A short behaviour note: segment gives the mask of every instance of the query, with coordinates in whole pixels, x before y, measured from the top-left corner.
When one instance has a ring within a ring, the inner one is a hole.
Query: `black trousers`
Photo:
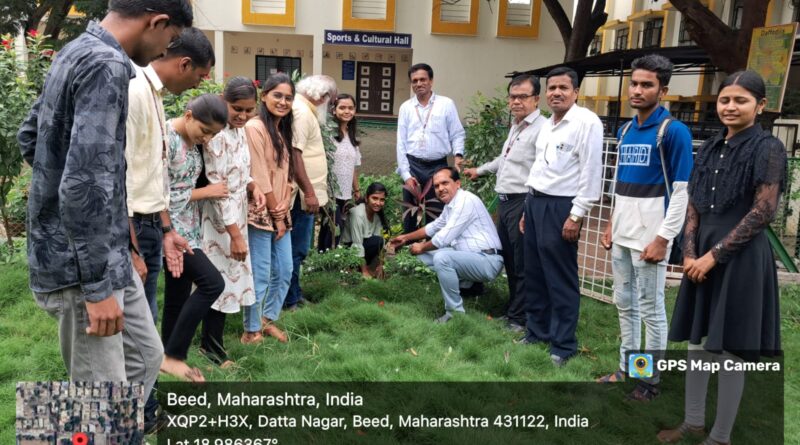
[[[334,221],[335,227],[332,231],[330,216],[321,211],[322,216],[320,223],[320,229],[317,242],[317,248],[320,253],[337,246],[339,242],[339,236],[336,236],[335,231],[337,227],[340,234],[344,227],[345,216],[344,213],[344,206],[349,200],[335,198],[335,210]]]
[[[407,155],[410,167],[410,173],[418,182],[423,191],[428,181],[432,179],[434,173],[441,168],[448,166],[446,157],[441,159],[428,161]],[[417,222],[418,215],[413,215],[409,214],[403,218],[403,229],[404,233],[410,233],[416,230],[420,227]],[[403,188],[403,202],[414,204],[416,200],[411,193]],[[444,206],[439,202],[427,204],[425,208],[438,208],[440,213]],[[435,199],[435,191],[432,185],[425,197],[426,200]],[[426,224],[431,222],[437,218],[426,214],[422,221]]]
[[[525,205],[525,195],[517,195],[499,203],[497,229],[502,246],[504,263],[507,276],[509,292],[509,299],[506,310],[506,315],[510,321],[521,326],[526,326],[525,297],[525,250],[523,236],[519,230],[519,224]]]
[[[526,199],[525,208],[525,290],[528,340],[550,342],[550,353],[566,359],[577,352],[577,339],[575,335],[579,313],[580,296],[577,259],[578,246],[576,242],[565,241],[562,237],[563,226],[569,215],[572,205],[572,197],[542,197],[529,195]]]
[[[205,350],[207,357],[218,365],[223,363],[227,358],[227,354],[224,347],[223,336],[226,314],[210,308],[203,320],[201,339],[201,348]]]
[[[211,306],[223,291],[225,287],[224,279],[217,268],[206,256],[201,249],[193,249],[194,255],[184,254],[184,269],[182,275],[178,278],[173,278],[166,266],[166,260],[164,265],[165,275],[165,295],[162,325],[162,341],[164,345],[165,354],[170,357],[182,360],[186,359],[189,347],[197,327],[206,316]],[[196,286],[195,292],[191,292],[192,283]]]
[[[384,244],[384,239],[380,236],[373,236],[368,238],[364,239],[362,244],[364,248],[365,252],[365,261],[367,265],[373,265],[378,258],[383,248]]]

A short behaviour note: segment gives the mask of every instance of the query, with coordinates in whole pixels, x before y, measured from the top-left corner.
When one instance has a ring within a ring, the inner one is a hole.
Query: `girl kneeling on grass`
[[[280,73],[269,77],[264,84],[260,99],[258,118],[251,119],[244,127],[251,156],[251,176],[266,197],[267,209],[259,210],[251,206],[248,213],[248,226],[255,291],[255,303],[244,310],[244,333],[240,340],[244,344],[261,343],[264,335],[271,336],[284,343],[288,341],[286,334],[273,323],[278,319],[289,288],[293,268],[291,242],[289,208],[293,178],[292,155],[292,104],[295,93],[294,85],[287,75]]]
[[[164,230],[175,230],[188,241],[191,250],[183,253],[183,273],[176,277],[169,273],[165,263],[165,297],[162,324],[162,337],[165,353],[162,371],[175,375],[182,375],[193,381],[205,381],[202,374],[197,368],[189,368],[185,361],[194,332],[224,288],[225,282],[217,269],[201,250],[201,227],[199,201],[206,199],[220,199],[228,196],[227,184],[223,182],[200,188],[194,188],[203,168],[203,159],[200,146],[211,140],[225,125],[228,118],[227,107],[220,97],[210,94],[204,94],[190,101],[187,105],[185,114],[167,122],[167,149],[170,192],[169,212],[173,227]],[[217,341],[221,342],[221,329]],[[191,292],[193,283],[197,289]],[[209,333],[204,329],[204,337]],[[204,342],[212,340],[204,338]]]
[[[367,187],[365,199],[359,200],[358,204],[349,211],[344,226],[341,239],[342,244],[354,246],[358,251],[359,256],[364,258],[365,262],[361,266],[362,275],[366,278],[383,278],[382,250],[385,243],[381,233],[389,228],[384,212],[387,195],[387,189],[382,183],[374,182]]]
[[[234,362],[225,359],[227,355],[222,344],[222,331],[226,314],[239,312],[242,306],[252,305],[255,301],[254,283],[249,248],[247,223],[248,207],[248,194],[256,210],[263,211],[266,199],[250,175],[250,154],[244,129],[245,123],[256,115],[258,94],[254,82],[246,77],[239,76],[230,79],[224,89],[223,98],[227,104],[228,116],[227,126],[205,146],[204,154],[206,179],[211,183],[227,183],[229,196],[225,198],[206,200],[203,207],[202,217],[203,249],[212,263],[217,267],[225,281],[225,288],[204,319],[204,332],[201,352],[224,369]]]

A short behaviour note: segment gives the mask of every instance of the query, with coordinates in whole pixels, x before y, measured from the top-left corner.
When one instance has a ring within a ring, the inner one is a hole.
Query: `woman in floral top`
[[[228,125],[204,147],[205,176],[211,184],[227,183],[229,194],[226,198],[205,200],[202,213],[202,240],[203,250],[213,264],[217,267],[225,281],[225,289],[209,311],[204,322],[204,340],[201,351],[223,368],[229,366],[232,362],[224,360],[225,354],[222,341],[225,314],[239,312],[241,306],[248,306],[256,302],[248,243],[247,216],[249,191],[256,208],[262,211],[266,203],[264,195],[250,176],[250,155],[243,127],[256,114],[257,90],[252,79],[239,76],[229,80],[223,94],[228,110]]]
[[[251,156],[251,177],[266,197],[267,209],[260,210],[251,204],[248,214],[248,229],[255,286],[255,304],[244,309],[244,333],[241,338],[241,343],[248,344],[261,342],[266,334],[282,342],[287,342],[287,335],[273,323],[278,317],[287,294],[292,272],[292,260],[289,209],[293,173],[291,144],[292,138],[292,104],[295,93],[294,85],[287,75],[280,73],[271,76],[267,79],[262,90],[258,118],[251,119],[244,127]]]
[[[169,273],[165,273],[165,296],[162,325],[162,339],[166,356],[161,370],[176,375],[184,375],[195,381],[204,381],[202,374],[198,369],[190,369],[185,362],[190,344],[197,326],[224,289],[224,281],[219,272],[203,253],[201,242],[199,201],[205,199],[217,199],[228,197],[227,185],[223,182],[200,188],[194,188],[204,166],[201,153],[196,146],[208,143],[227,123],[227,107],[220,97],[206,93],[189,102],[184,115],[167,122],[168,171],[170,183],[170,196],[169,211],[172,227],[163,230],[175,230],[188,241],[191,250],[184,253],[184,269],[179,278],[175,278]],[[193,283],[197,289],[191,292]]]

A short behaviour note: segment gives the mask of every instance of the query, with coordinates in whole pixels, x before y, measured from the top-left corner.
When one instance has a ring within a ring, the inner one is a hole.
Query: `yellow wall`
[[[411,49],[395,48],[382,48],[347,45],[336,45],[324,44],[322,48],[322,73],[331,76],[336,80],[339,93],[348,93],[356,97],[356,83],[357,73],[354,80],[342,81],[342,60],[367,61],[381,63],[395,63],[395,69],[393,114],[397,115],[401,104],[410,97],[410,84],[408,79],[407,72],[412,63],[413,55]],[[350,58],[353,54],[356,58]]]
[[[225,78],[240,75],[255,78],[256,72],[256,55],[297,57],[301,57],[301,71],[309,74],[313,72],[313,60],[312,56],[313,42],[313,36],[283,34],[226,32],[224,36],[225,49],[224,62],[224,68]],[[249,47],[250,54],[245,53]]]

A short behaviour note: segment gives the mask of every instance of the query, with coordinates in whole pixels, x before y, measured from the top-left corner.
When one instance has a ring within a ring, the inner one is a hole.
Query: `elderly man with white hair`
[[[295,180],[301,193],[296,193],[291,211],[293,271],[289,290],[284,305],[288,309],[293,309],[305,301],[301,293],[299,282],[300,268],[301,264],[308,254],[314,229],[314,217],[320,206],[324,206],[328,201],[327,186],[328,166],[321,133],[320,124],[325,121],[327,113],[327,104],[331,98],[337,96],[337,87],[332,77],[324,75],[313,75],[300,80],[296,86],[297,95],[292,105],[293,119],[293,137],[292,146],[295,150],[293,167]]]

